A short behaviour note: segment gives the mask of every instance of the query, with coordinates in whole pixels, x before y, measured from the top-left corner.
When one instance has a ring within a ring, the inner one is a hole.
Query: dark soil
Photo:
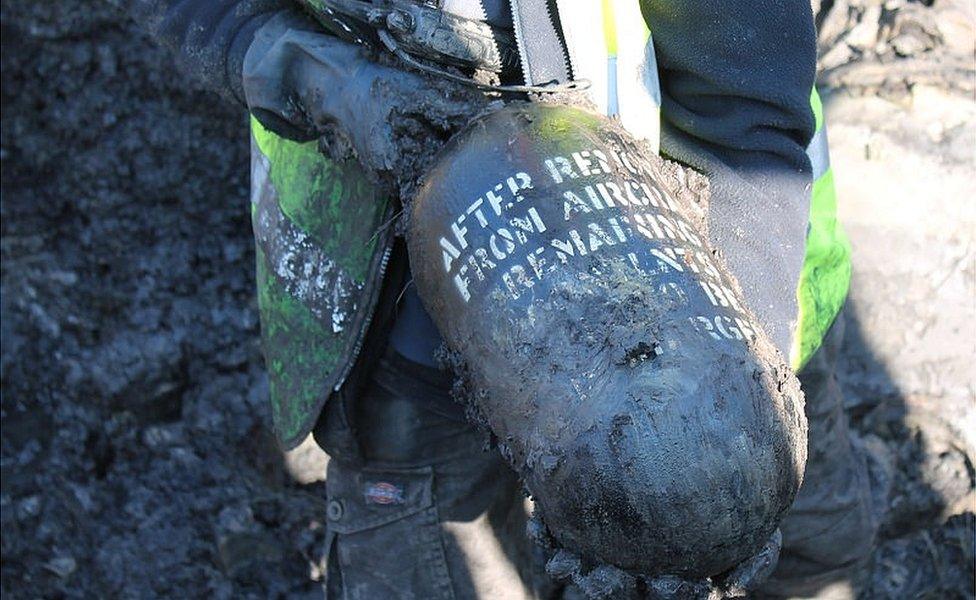
[[[246,119],[243,111],[195,88],[118,8],[103,2],[54,5],[4,0],[2,7],[2,344],[2,588],[5,597],[253,597],[322,595],[310,574],[320,553],[323,490],[289,484],[268,428],[267,385],[259,349],[248,202]]]
[[[832,88],[843,88],[847,93],[877,95],[893,99],[904,99],[914,85],[933,86],[972,96],[976,86],[976,75],[974,71],[972,34],[976,12],[972,3],[961,0],[813,0],[818,30],[820,85]]]
[[[2,361],[2,417],[0,583],[4,597],[320,597],[323,490],[319,484],[300,486],[287,478],[268,427],[267,384],[260,356],[248,206],[246,120],[241,110],[195,88],[111,1],[49,4],[2,0],[2,243]],[[972,466],[961,452],[932,452],[896,412],[863,426],[892,450],[896,509],[874,558],[870,597],[973,597],[972,515],[946,518],[955,489],[972,488]]]

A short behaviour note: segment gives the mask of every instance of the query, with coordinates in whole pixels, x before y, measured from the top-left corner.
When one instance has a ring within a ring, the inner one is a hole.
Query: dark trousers
[[[359,448],[355,456],[332,456],[327,476],[329,545],[329,599],[557,598],[562,592],[545,577],[540,552],[525,538],[526,501],[516,477],[495,450],[485,450],[486,437],[464,418],[463,409],[450,399],[450,376],[388,352],[375,366],[350,410]],[[851,438],[834,370],[844,325],[838,318],[821,349],[800,374],[810,426],[808,461],[804,483],[793,508],[781,525],[785,543],[777,571],[767,586],[769,593],[812,593],[819,587],[849,576],[870,550],[878,523],[872,516],[864,458]]]
[[[870,553],[879,525],[877,507],[873,505],[864,449],[851,434],[842,396],[835,372],[844,330],[844,316],[840,314],[826,335],[822,346],[799,374],[809,426],[808,455],[804,480],[795,502],[781,524],[783,547],[777,569],[763,589],[769,593],[786,596],[812,595],[832,584],[850,582]],[[839,589],[830,596],[842,597],[846,594]]]
[[[545,575],[542,554],[524,535],[529,509],[517,478],[496,450],[487,449],[487,436],[466,420],[462,407],[450,398],[451,375],[407,360],[391,350],[376,365],[351,409],[359,447],[358,457],[331,456],[327,476],[328,524],[331,547],[328,570],[328,599],[387,599],[554,598],[554,586]]]

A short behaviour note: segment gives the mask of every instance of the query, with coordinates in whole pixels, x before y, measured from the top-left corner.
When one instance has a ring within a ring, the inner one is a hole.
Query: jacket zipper
[[[536,82],[530,68],[531,63],[525,37],[533,29],[540,26],[544,28],[547,24],[542,24],[535,19],[546,19],[556,36],[561,56],[564,62],[564,67],[569,81],[573,80],[575,76],[573,61],[567,43],[564,38],[564,32],[559,30],[556,23],[559,18],[559,0],[507,0],[513,22],[513,31],[522,68],[524,83],[528,85],[539,85],[546,82]],[[529,6],[536,11],[529,15],[532,22],[528,23],[523,22],[523,14],[519,7],[524,4]],[[534,16],[536,12],[545,14]]]
[[[342,373],[333,388],[333,392],[338,392],[344,384],[356,362],[365,342],[366,335],[374,315],[375,311],[375,307],[370,311],[360,327],[356,342],[346,364],[343,369]],[[393,243],[387,243],[380,261],[378,270],[378,274],[374,281],[378,282],[376,295],[382,292],[383,281],[392,251]],[[370,303],[374,305],[376,298],[370,298]]]

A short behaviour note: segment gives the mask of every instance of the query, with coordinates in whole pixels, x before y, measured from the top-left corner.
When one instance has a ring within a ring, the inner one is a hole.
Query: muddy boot
[[[798,381],[742,302],[739,289],[705,236],[701,187],[683,171],[651,155],[608,118],[565,106],[527,104],[507,106],[477,121],[448,144],[414,197],[406,236],[418,293],[448,344],[465,359],[472,409],[497,438],[501,451],[523,479],[556,543],[595,564],[609,564],[639,574],[699,577],[719,574],[758,552],[769,539],[798,489],[805,460],[806,430]]]

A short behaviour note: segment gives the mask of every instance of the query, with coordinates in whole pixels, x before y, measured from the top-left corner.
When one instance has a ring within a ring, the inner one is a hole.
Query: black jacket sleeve
[[[241,73],[244,57],[256,30],[277,12],[294,5],[284,0],[132,0],[129,6],[129,14],[164,46],[175,52],[181,68],[212,90],[244,104]]]
[[[812,181],[811,166],[804,150],[814,134],[815,123],[809,99],[815,81],[816,45],[812,12],[809,0],[641,0],[641,6],[653,36],[661,83],[662,153],[708,174],[712,190],[708,234],[741,284],[747,302],[783,352],[788,352],[792,322],[796,316],[795,290],[803,260]]]

